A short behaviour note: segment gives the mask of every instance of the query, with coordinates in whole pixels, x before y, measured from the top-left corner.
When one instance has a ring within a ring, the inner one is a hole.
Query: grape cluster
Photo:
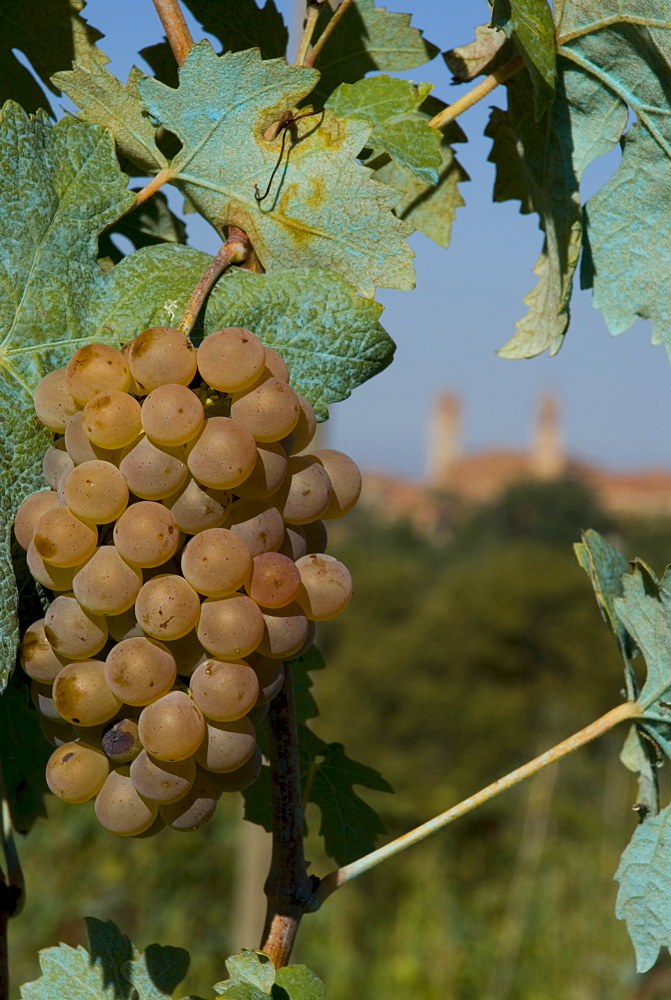
[[[352,580],[345,566],[327,554],[325,521],[345,514],[359,498],[361,476],[353,460],[335,450],[306,451],[317,429],[313,407],[291,388],[286,363],[247,329],[234,327],[214,331],[196,348],[180,330],[153,326],[120,349],[96,343],[78,349],[66,366],[43,377],[35,392],[36,417],[55,434],[42,463],[49,489],[31,494],[20,506],[13,526],[33,577],[55,595],[45,615],[25,632],[19,653],[46,736],[55,747],[45,774],[52,793],[69,803],[94,799],[97,819],[108,831],[127,836],[150,833],[166,824],[178,830],[194,830],[212,817],[221,792],[242,790],[257,778],[262,764],[254,728],[283,684],[285,662],[303,654],[314,641],[314,623],[338,615],[350,601]]]

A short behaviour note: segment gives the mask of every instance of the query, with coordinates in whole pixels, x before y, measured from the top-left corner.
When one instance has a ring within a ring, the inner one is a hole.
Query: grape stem
[[[0,775],[0,791],[2,795],[1,814],[2,851],[7,872],[0,868],[0,1000],[8,1000],[9,996],[8,931],[9,920],[20,912],[23,903],[25,891],[23,876],[13,836],[13,829],[9,807]]]
[[[319,6],[314,3],[309,3],[306,16],[304,27],[295,62],[297,66],[307,65],[306,60],[315,26],[319,15]]]
[[[524,65],[522,55],[516,55],[502,66],[472,88],[456,101],[446,107],[431,119],[428,124],[434,128],[439,129],[449,124],[459,115],[474,105],[496,88],[499,84],[503,83],[520,70]]]
[[[157,12],[178,65],[182,66],[194,43],[180,6],[178,0],[153,0]]]
[[[228,266],[245,262],[251,250],[251,246],[243,233],[244,239],[234,238],[229,237],[222,245],[217,253],[210,262],[203,275],[194,289],[178,327],[184,333],[188,336],[191,332],[205,300],[217,279]]]
[[[303,819],[297,727],[292,671],[287,664],[283,688],[271,703],[269,714],[269,757],[271,769],[271,798],[273,818],[271,866],[264,888],[268,901],[266,920],[260,948],[269,955],[278,969],[288,963],[301,919],[304,913],[315,908],[313,880],[307,874],[303,846]]]
[[[328,39],[344,14],[352,4],[354,0],[342,0],[342,1],[332,16],[321,35],[310,52],[305,55],[302,60],[296,59],[297,64],[309,67],[313,67],[316,60]]]
[[[315,894],[316,900],[321,903],[338,888],[388,858],[393,857],[410,846],[426,838],[495,796],[534,774],[606,732],[622,721],[640,716],[643,711],[639,703],[628,701],[611,710],[584,728],[535,758],[439,815],[379,849],[348,865],[333,871],[321,880]]]

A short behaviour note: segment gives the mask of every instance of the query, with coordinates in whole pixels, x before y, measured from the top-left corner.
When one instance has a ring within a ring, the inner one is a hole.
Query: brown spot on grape
[[[74,752],[70,752],[66,754],[65,754],[62,759],[62,763],[66,763],[67,762],[74,756]]]

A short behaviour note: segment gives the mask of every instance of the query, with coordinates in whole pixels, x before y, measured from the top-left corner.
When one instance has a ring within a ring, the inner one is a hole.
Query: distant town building
[[[612,513],[651,516],[671,513],[671,468],[653,468],[630,472],[613,470],[567,455],[563,442],[560,402],[554,393],[546,392],[540,398],[533,423],[530,446],[527,450],[497,448],[465,452],[462,441],[462,405],[457,393],[447,392],[437,398],[432,409],[427,435],[428,444],[426,478],[420,481],[405,479],[378,471],[364,471],[362,504],[374,507],[389,519],[409,519],[419,528],[431,529],[444,520],[450,497],[463,504],[478,506],[492,501],[514,482],[532,479],[550,481],[568,476],[580,479],[589,485],[604,508]]]

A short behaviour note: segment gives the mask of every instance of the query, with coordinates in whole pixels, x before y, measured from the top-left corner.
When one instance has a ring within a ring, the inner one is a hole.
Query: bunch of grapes
[[[33,577],[55,595],[45,615],[25,632],[19,653],[46,736],[55,747],[45,774],[52,793],[69,803],[95,799],[96,818],[109,831],[129,837],[168,825],[177,830],[194,830],[212,817],[220,793],[242,790],[258,777],[262,761],[254,730],[283,684],[285,663],[303,654],[313,642],[315,622],[331,618],[347,607],[352,583],[346,567],[326,553],[325,521],[350,511],[360,493],[360,474],[353,460],[334,450],[306,452],[317,427],[312,406],[291,388],[285,361],[245,328],[223,328],[207,336],[197,350],[179,329],[152,326],[119,350],[100,343],[79,348],[66,366],[43,377],[35,392],[36,417],[56,435],[42,463],[49,489],[31,494],[20,506],[13,526]]]

